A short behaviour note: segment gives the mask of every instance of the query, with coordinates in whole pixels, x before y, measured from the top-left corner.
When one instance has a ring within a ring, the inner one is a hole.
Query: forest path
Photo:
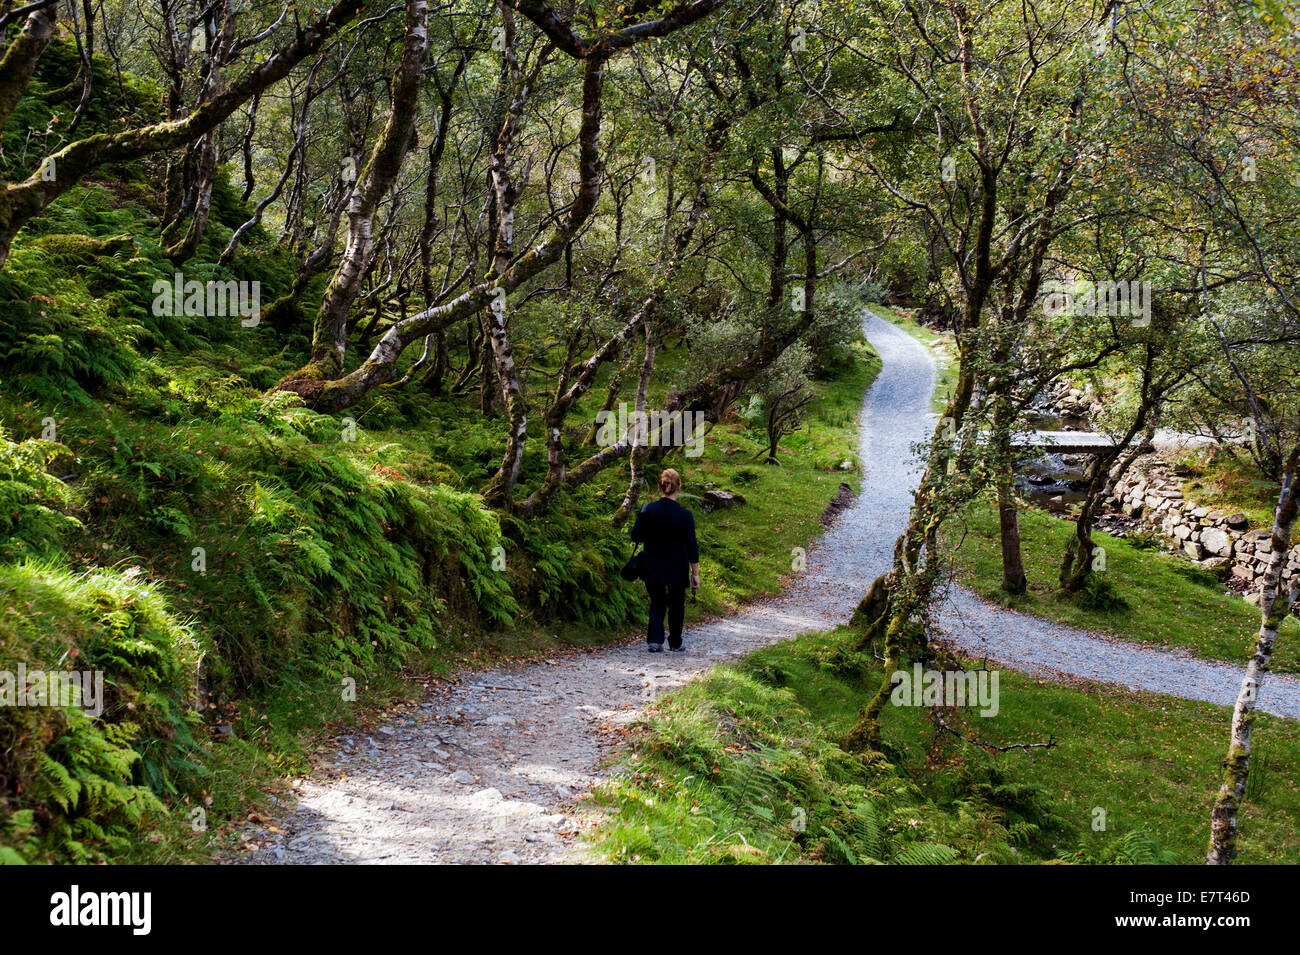
[[[918,469],[911,448],[931,431],[935,363],[929,349],[901,330],[869,313],[863,327],[884,363],[860,414],[860,456],[865,471],[862,495],[807,552],[807,568],[776,598],[749,606],[738,614],[687,629],[685,654],[647,654],[642,638],[552,660],[462,674],[460,682],[437,686],[418,710],[370,733],[353,732],[337,736],[334,756],[298,788],[296,803],[280,812],[275,833],[261,825],[243,830],[256,849],[241,857],[244,862],[306,864],[546,863],[596,860],[577,836],[586,819],[573,798],[602,781],[601,759],[625,727],[661,692],[683,684],[705,669],[801,633],[828,629],[847,619],[871,580],[890,566],[893,543],[905,522]],[[987,605],[954,587],[940,621],[958,633],[953,643],[972,653],[1035,673],[1064,674],[1231,705],[1240,670],[1109,640]],[[1264,709],[1300,717],[1300,682],[1271,675],[1262,693]]]
[[[769,643],[834,626],[848,618],[869,581],[889,566],[892,543],[904,523],[916,477],[910,448],[930,430],[929,400],[934,383],[934,360],[909,335],[877,319],[867,318],[868,332],[884,362],[859,415],[859,451],[872,492],[861,496],[808,551],[807,567],[778,598],[750,605],[738,614],[686,629],[686,653],[647,654],[643,638],[541,662],[461,674],[460,682],[437,686],[416,712],[373,731],[340,734],[332,757],[298,788],[296,802],[278,814],[275,833],[260,825],[243,831],[259,847],[240,860],[257,863],[468,863],[580,861],[591,858],[575,835],[582,824],[581,807],[572,807],[573,797],[601,782],[601,759],[625,727],[660,693],[684,683],[702,671]]]

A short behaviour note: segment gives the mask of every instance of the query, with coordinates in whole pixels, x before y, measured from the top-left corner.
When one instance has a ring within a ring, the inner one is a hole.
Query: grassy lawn
[[[949,530],[953,538],[961,537],[955,557],[958,579],[986,599],[1056,621],[1158,647],[1180,648],[1202,658],[1243,663],[1250,655],[1260,622],[1258,610],[1224,589],[1210,573],[1188,561],[1150,549],[1140,549],[1122,539],[1099,533],[1094,537],[1107,553],[1105,575],[1128,604],[1125,608],[1109,610],[1089,609],[1076,601],[1059,596],[1056,584],[1062,555],[1074,525],[1037,510],[1021,511],[1022,552],[1031,587],[1026,595],[1012,598],[1001,590],[1001,560],[997,514],[991,506],[981,505],[968,512],[963,527]],[[1273,668],[1277,672],[1300,673],[1300,623],[1292,616],[1285,624],[1274,649]]]
[[[935,730],[926,708],[885,707],[884,732],[890,762],[851,755],[837,744],[880,679],[872,660],[853,651],[858,635],[847,629],[760,649],[734,666],[723,666],[663,699],[637,727],[615,778],[595,797],[607,814],[591,838],[615,862],[861,863],[866,862],[1201,862],[1208,837],[1208,814],[1227,742],[1227,708],[1093,686],[1061,685],[1001,671],[998,715],[987,718],[948,711],[947,718],[968,735],[993,743],[1056,741],[1051,750],[989,752]],[[1300,788],[1287,769],[1300,761],[1300,724],[1264,716],[1257,726],[1258,759],[1241,819],[1241,863],[1300,862]],[[1105,811],[1105,830],[1094,831],[1097,808]]]
[[[1225,707],[1092,684],[1068,687],[1003,669],[1000,681],[1000,711],[994,718],[970,717],[967,725],[989,741],[1002,744],[1054,738],[1059,744],[1049,751],[1017,752],[992,756],[1011,783],[1035,784],[1049,798],[1053,812],[1079,828],[1080,838],[1072,845],[1091,858],[1102,858],[1127,831],[1142,830],[1182,863],[1201,864],[1208,840],[1208,820],[1226,750],[1231,711]],[[1263,714],[1256,725],[1247,800],[1240,818],[1240,864],[1300,863],[1300,783],[1293,770],[1300,762],[1300,723]],[[958,762],[969,754],[970,746],[947,739],[947,760]],[[928,741],[927,729],[917,722],[908,727],[917,748]],[[1105,810],[1106,831],[1093,831],[1092,824],[1096,808]]]

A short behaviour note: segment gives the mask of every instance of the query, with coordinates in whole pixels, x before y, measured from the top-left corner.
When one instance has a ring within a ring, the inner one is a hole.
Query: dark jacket
[[[661,498],[643,506],[637,516],[631,532],[631,541],[644,543],[643,564],[646,582],[650,584],[669,586],[687,586],[689,582],[689,564],[698,563],[699,555],[693,516],[690,510],[668,498]]]

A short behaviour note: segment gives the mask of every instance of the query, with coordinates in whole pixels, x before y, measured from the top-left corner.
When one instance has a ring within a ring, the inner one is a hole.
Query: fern
[[[890,860],[892,864],[903,865],[948,865],[958,860],[958,852],[950,846],[936,843],[914,843],[908,845],[893,855]]]
[[[1078,863],[1106,865],[1118,864],[1125,865],[1165,865],[1178,864],[1180,860],[1176,852],[1163,849],[1153,835],[1141,829],[1132,829],[1114,838],[1101,841],[1092,840],[1073,852],[1061,852],[1061,858]]]

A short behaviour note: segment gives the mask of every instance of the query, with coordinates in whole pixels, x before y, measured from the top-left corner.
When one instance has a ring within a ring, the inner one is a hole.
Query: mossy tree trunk
[[[1021,535],[1018,519],[1018,508],[1010,472],[1004,472],[999,476],[997,489],[1002,565],[1002,589],[1009,594],[1021,595],[1027,592],[1028,582],[1023,560]]]
[[[375,249],[374,218],[382,199],[398,176],[410,144],[419,104],[419,94],[428,44],[426,0],[407,0],[402,53],[393,74],[390,112],[364,167],[359,174],[347,202],[348,232],[344,251],[314,320],[311,358],[308,368],[315,377],[336,377],[342,373],[346,352],[349,311],[373,262]]]
[[[504,28],[503,59],[511,96],[489,165],[489,180],[495,204],[495,213],[490,280],[500,285],[509,272],[514,254],[514,227],[516,208],[529,179],[530,163],[525,164],[521,182],[515,181],[510,166],[525,107],[549,56],[549,48],[542,50],[527,72],[516,53],[514,17],[510,7],[503,3],[500,7]],[[514,489],[520,474],[527,437],[527,402],[509,331],[505,289],[496,290],[484,314],[493,365],[508,423],[506,445],[500,466],[483,491],[484,500],[491,505],[509,508],[513,503]],[[559,252],[568,250],[567,241]]]
[[[438,213],[439,176],[452,116],[455,89],[469,62],[468,51],[462,51],[447,85],[437,82],[439,109],[435,134],[428,147],[424,215],[418,240],[421,289],[425,306],[437,304],[449,292],[449,278],[444,278],[440,288],[434,285],[434,240],[444,226]],[[421,387],[433,395],[441,392],[449,364],[449,356],[446,329],[439,329],[425,337],[424,352],[407,373],[403,381],[412,380],[432,358],[435,365],[421,380]]]
[[[973,439],[961,442],[962,429],[972,405],[976,383],[984,374],[981,339],[982,314],[996,274],[990,253],[996,212],[997,173],[985,158],[980,165],[980,193],[972,249],[973,270],[966,285],[961,329],[958,335],[959,364],[957,381],[931,437],[926,466],[914,498],[907,526],[896,541],[888,589],[888,611],[873,625],[884,630],[884,659],[881,683],[848,733],[845,745],[856,750],[880,750],[881,740],[880,716],[893,688],[892,677],[906,651],[924,652],[924,648],[906,646],[907,631],[915,615],[929,604],[938,573],[937,534],[954,502],[948,478],[971,473],[978,442]]]
[[[502,289],[507,294],[558,261],[569,241],[594,212],[600,189],[599,137],[601,125],[601,94],[604,82],[604,59],[595,56],[584,61],[582,120],[579,131],[579,188],[567,213],[544,240],[517,258],[502,276],[480,281],[450,301],[431,307],[391,325],[362,364],[351,373],[334,380],[310,376],[283,381],[276,388],[300,394],[306,402],[325,412],[347,408],[375,388],[395,380],[398,360],[408,346],[456,322],[486,311]]]
[[[57,15],[57,3],[51,0],[27,14],[22,28],[6,47],[0,61],[0,128],[8,120],[24,94],[41,56],[53,38]]]
[[[1075,530],[1068,542],[1062,561],[1059,583],[1064,593],[1077,593],[1083,589],[1091,575],[1102,566],[1092,534],[1094,523],[1118,481],[1154,435],[1154,424],[1149,424],[1166,395],[1187,378],[1187,369],[1177,365],[1161,368],[1163,347],[1154,334],[1141,344],[1143,359],[1138,405],[1129,425],[1113,447],[1093,455],[1088,471],[1088,483],[1075,523]]]
[[[513,11],[526,16],[555,47],[583,64],[583,73],[577,157],[578,187],[565,213],[555,222],[546,238],[512,261],[503,274],[497,272],[449,301],[436,305],[391,325],[361,365],[351,373],[332,381],[306,372],[302,377],[281,382],[276,388],[297,393],[318,410],[333,411],[348,407],[373,389],[393,382],[397,377],[397,362],[408,346],[486,309],[504,291],[507,295],[555,263],[594,212],[601,190],[602,175],[599,142],[601,126],[601,101],[607,61],[618,52],[648,39],[667,36],[704,18],[721,6],[725,0],[697,0],[656,8],[654,19],[637,20],[625,22],[589,37],[582,36],[574,22],[563,18],[551,5],[540,0],[517,0],[501,7],[503,16]],[[507,459],[515,452],[509,448],[503,467],[484,492],[499,500],[508,500],[513,489],[507,486],[514,465]]]
[[[635,509],[643,487],[650,436],[647,418],[643,417],[647,410],[649,381],[652,375],[656,350],[652,326],[648,324],[644,326],[645,347],[643,365],[635,400],[632,432],[629,438],[631,446],[629,457],[629,480],[623,501],[613,517],[614,527],[621,527]]]

